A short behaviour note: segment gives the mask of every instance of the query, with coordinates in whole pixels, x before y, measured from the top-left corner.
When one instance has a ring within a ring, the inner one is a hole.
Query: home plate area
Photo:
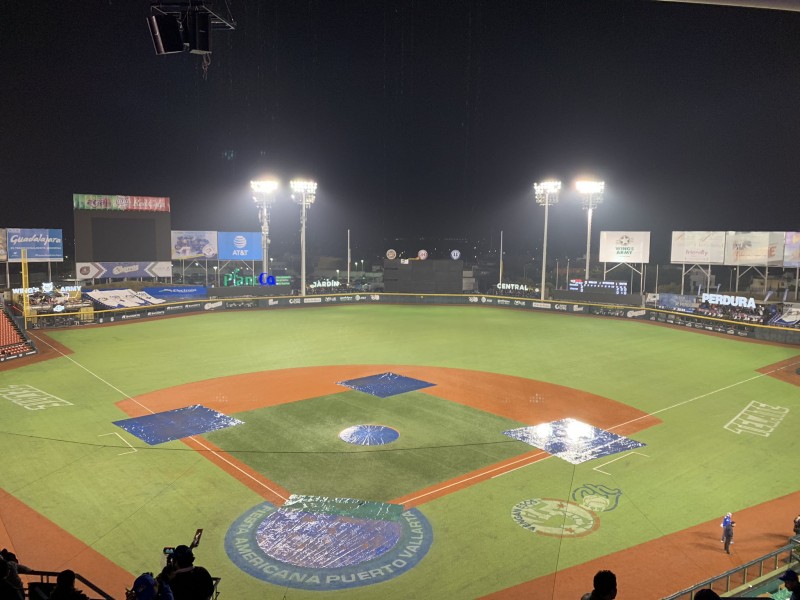
[[[252,508],[235,521],[227,533],[225,543],[227,555],[242,570],[255,577],[276,585],[309,590],[335,590],[364,586],[392,579],[410,570],[427,554],[433,539],[432,527],[417,509],[405,509],[400,505],[351,499],[292,495],[281,508],[265,502]]]
[[[392,579],[414,567],[428,552],[433,541],[433,531],[425,516],[417,509],[393,503],[307,495],[291,495],[282,507],[266,501],[251,508],[234,521],[226,534],[225,547],[229,558],[241,569],[254,577],[279,586],[322,591],[359,587]],[[562,419],[498,432],[574,464],[639,448],[644,444],[571,418]],[[199,404],[159,413],[117,421],[116,425],[147,443],[153,445],[242,425],[242,421]],[[382,399],[435,386],[432,382],[387,372],[336,382],[340,386]],[[360,446],[378,446],[392,444],[401,436],[398,430],[386,425],[355,423],[338,433],[341,441]],[[525,519],[538,518],[548,500],[532,499],[515,508]],[[555,511],[561,513],[572,503],[553,500]],[[544,523],[528,524],[523,526],[545,533]]]

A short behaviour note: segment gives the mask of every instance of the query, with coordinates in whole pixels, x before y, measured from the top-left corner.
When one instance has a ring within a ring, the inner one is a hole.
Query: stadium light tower
[[[301,295],[306,296],[306,249],[305,237],[308,208],[314,203],[316,194],[317,183],[310,180],[291,180],[290,185],[292,192],[292,198],[301,208]]]
[[[605,185],[602,181],[579,180],[575,183],[577,191],[581,194],[583,207],[587,212],[587,245],[586,252],[585,279],[589,279],[590,257],[591,235],[592,218],[593,209],[603,202],[603,197]]]
[[[548,225],[548,216],[549,205],[558,203],[561,186],[561,181],[549,180],[534,184],[534,193],[537,204],[545,206],[545,216],[542,266],[540,296],[541,301],[545,299],[545,279],[547,259]]]
[[[262,244],[262,272],[269,274],[269,267],[270,263],[268,258],[269,246],[269,209],[274,200],[274,194],[279,186],[279,181],[271,179],[257,180],[249,182],[253,193],[253,199],[259,210],[259,219],[261,224]]]

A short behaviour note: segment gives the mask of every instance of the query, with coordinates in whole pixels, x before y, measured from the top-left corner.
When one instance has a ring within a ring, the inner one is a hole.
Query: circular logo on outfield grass
[[[522,527],[538,534],[561,537],[566,536],[578,537],[588,534],[599,526],[599,521],[595,515],[585,508],[573,503],[556,499],[541,499],[537,498],[521,501],[512,508],[512,516],[515,522]]]
[[[429,550],[432,540],[432,529],[423,515],[416,509],[403,510],[401,506],[367,501],[302,497],[302,501],[291,501],[279,509],[268,502],[257,505],[236,520],[226,534],[225,546],[228,556],[242,570],[255,577],[276,585],[309,590],[326,591],[358,587],[386,581],[404,573],[415,566]]]

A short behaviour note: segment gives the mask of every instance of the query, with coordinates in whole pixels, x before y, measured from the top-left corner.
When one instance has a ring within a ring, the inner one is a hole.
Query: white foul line
[[[614,459],[596,467],[593,467],[593,471],[594,470],[607,475],[611,474],[601,470],[600,468],[617,461],[628,456],[632,454],[637,454],[649,458],[649,456],[635,451],[633,451],[627,454],[621,455]]]
[[[115,435],[123,442],[131,448],[131,451],[127,452],[120,453],[116,454],[119,456],[134,453],[139,451],[130,444],[117,432],[111,432],[113,433],[101,434],[97,437],[109,436],[110,435]]]
[[[118,393],[139,406],[144,410],[152,414],[156,414],[150,408],[143,405],[132,397],[98,375],[86,367],[82,365],[45,340],[29,331],[29,335],[52,348],[62,356],[94,377]],[[232,468],[241,474],[285,501],[289,500],[288,499],[248,473],[219,453],[205,445],[202,441],[191,435],[189,438]],[[130,452],[125,452],[124,454],[130,454]]]

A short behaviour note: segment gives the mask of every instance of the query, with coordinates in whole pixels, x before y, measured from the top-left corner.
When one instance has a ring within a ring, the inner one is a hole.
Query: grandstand
[[[0,316],[0,361],[3,361],[35,353],[36,351],[32,343],[25,337],[12,318],[3,307]]]

